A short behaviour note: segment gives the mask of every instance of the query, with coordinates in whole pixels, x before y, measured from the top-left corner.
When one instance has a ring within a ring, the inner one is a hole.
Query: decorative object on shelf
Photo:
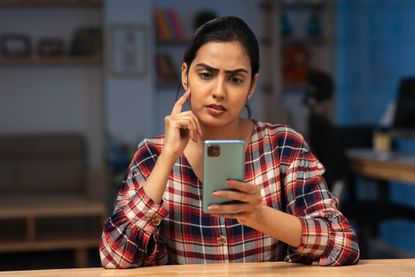
[[[70,52],[71,55],[96,55],[101,52],[102,38],[101,30],[97,27],[83,27],[76,30],[73,35],[71,43]]]
[[[176,11],[172,9],[166,9],[168,10],[160,9],[156,9],[154,14],[155,26],[156,36],[158,40],[162,42],[179,41],[184,41],[185,37],[183,29]]]
[[[329,100],[333,97],[335,89],[333,78],[327,73],[317,70],[313,70],[308,76],[307,80],[306,91],[304,101],[307,106],[311,106],[317,103],[321,103]]]
[[[322,5],[323,4],[323,0],[310,0],[309,2],[313,5]]]
[[[114,76],[135,78],[145,76],[147,73],[147,59],[148,55],[147,50],[147,29],[145,25],[135,24],[114,24],[110,29],[110,65],[111,71]]]
[[[294,85],[304,86],[306,83],[309,74],[311,70],[310,61],[310,53],[308,49],[300,45],[292,45],[283,48],[283,70],[282,74],[284,84],[289,86]]]
[[[196,14],[194,18],[194,31],[206,22],[211,20],[217,17],[216,13],[206,10],[205,11],[201,11]]]
[[[283,0],[283,4],[287,5],[294,4],[299,1],[297,0]]]
[[[28,56],[32,54],[32,45],[31,40],[29,36],[25,34],[5,34],[1,36],[0,42],[0,46],[1,54],[5,56]]]
[[[281,33],[284,38],[288,37],[292,35],[292,28],[290,23],[288,19],[288,16],[284,13],[282,13],[281,18]]]
[[[66,6],[71,7],[71,6],[92,7],[90,8],[100,7],[102,4],[102,0],[0,0],[0,5],[5,6],[18,6],[23,5],[44,6],[52,5],[61,6]]]
[[[170,56],[164,53],[157,53],[156,56],[156,60],[157,80],[157,84],[162,86],[167,85],[165,86],[172,85],[177,85],[179,81],[178,74],[173,62]]]
[[[317,12],[315,10],[311,15],[308,21],[307,26],[307,32],[310,37],[320,37],[322,33],[322,26]]]
[[[62,38],[41,38],[37,43],[37,51],[38,55],[43,56],[56,56],[63,55],[64,53],[64,42]]]
[[[300,7],[315,6],[321,5],[323,4],[323,0],[283,0],[282,4],[286,6]]]

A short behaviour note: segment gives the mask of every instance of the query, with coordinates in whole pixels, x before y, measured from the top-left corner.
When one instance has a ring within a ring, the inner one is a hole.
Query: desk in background
[[[43,270],[31,271],[16,271],[0,272],[0,277],[5,276],[11,277],[15,276],[46,277],[52,276],[67,277],[92,277],[97,276],[108,277],[112,276],[121,277],[142,277],[160,276],[167,277],[171,276],[226,277],[245,277],[258,276],[262,277],[271,276],[276,276],[281,277],[288,276],[292,277],[299,276],[304,276],[311,277],[315,276],[346,277],[361,276],[370,277],[395,276],[404,277],[408,276],[413,277],[415,274],[415,259],[398,259],[394,260],[362,260],[356,265],[351,266],[335,267],[312,266],[280,262],[248,263],[197,265],[175,265],[155,266],[131,269],[118,269],[118,270],[98,268],[70,269]]]
[[[415,155],[411,154],[396,152],[377,152],[367,149],[352,149],[347,151],[347,155],[351,162],[351,168],[354,173],[361,176],[386,181],[390,181],[392,180],[405,182],[409,184],[415,185]]]
[[[370,247],[369,245],[371,241],[385,249],[385,244],[383,244],[377,239],[379,232],[379,223],[383,220],[398,218],[413,220],[415,221],[415,209],[398,203],[392,203],[390,200],[390,181],[398,181],[403,182],[409,185],[415,185],[415,154],[399,152],[378,152],[368,149],[352,149],[346,152],[350,163],[350,168],[355,180],[350,182],[348,187],[349,195],[349,200],[342,210],[349,219],[355,219],[358,225],[359,241],[363,257],[367,257],[366,252]],[[376,181],[376,188],[379,199],[359,201],[357,195],[357,191],[356,184],[360,183],[356,181],[356,177],[364,177]],[[396,257],[408,257],[407,253],[401,252],[396,249],[386,247],[387,251]]]

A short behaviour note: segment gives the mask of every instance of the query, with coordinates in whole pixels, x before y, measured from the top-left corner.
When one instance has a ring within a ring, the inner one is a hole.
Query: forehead
[[[250,60],[248,54],[245,49],[240,42],[236,41],[230,42],[209,42],[200,47],[194,60],[192,64],[205,63],[211,66],[220,69],[228,69],[243,68],[247,70],[251,70]]]

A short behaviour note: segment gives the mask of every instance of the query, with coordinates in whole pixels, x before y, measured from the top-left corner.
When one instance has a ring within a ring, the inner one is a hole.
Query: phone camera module
[[[209,145],[207,149],[208,156],[211,157],[216,157],[220,156],[220,146],[216,145]]]

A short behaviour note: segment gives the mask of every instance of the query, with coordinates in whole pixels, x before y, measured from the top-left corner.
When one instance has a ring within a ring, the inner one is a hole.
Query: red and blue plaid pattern
[[[144,140],[138,147],[118,195],[113,215],[105,222],[100,249],[101,264],[107,268],[122,268],[164,264],[221,263],[238,262],[285,261],[324,265],[343,265],[356,263],[359,258],[359,249],[354,231],[336,207],[336,200],[330,193],[322,176],[324,168],[311,152],[300,134],[283,125],[273,125],[255,121],[255,127],[246,150],[245,175],[245,182],[255,184],[261,187],[261,193],[267,205],[299,217],[302,225],[302,241],[300,246],[295,249],[275,239],[260,232],[240,224],[236,220],[213,217],[202,211],[202,184],[183,155],[177,160],[171,172],[161,205],[154,202],[144,193],[143,186],[162,150],[164,140],[162,136]]]

